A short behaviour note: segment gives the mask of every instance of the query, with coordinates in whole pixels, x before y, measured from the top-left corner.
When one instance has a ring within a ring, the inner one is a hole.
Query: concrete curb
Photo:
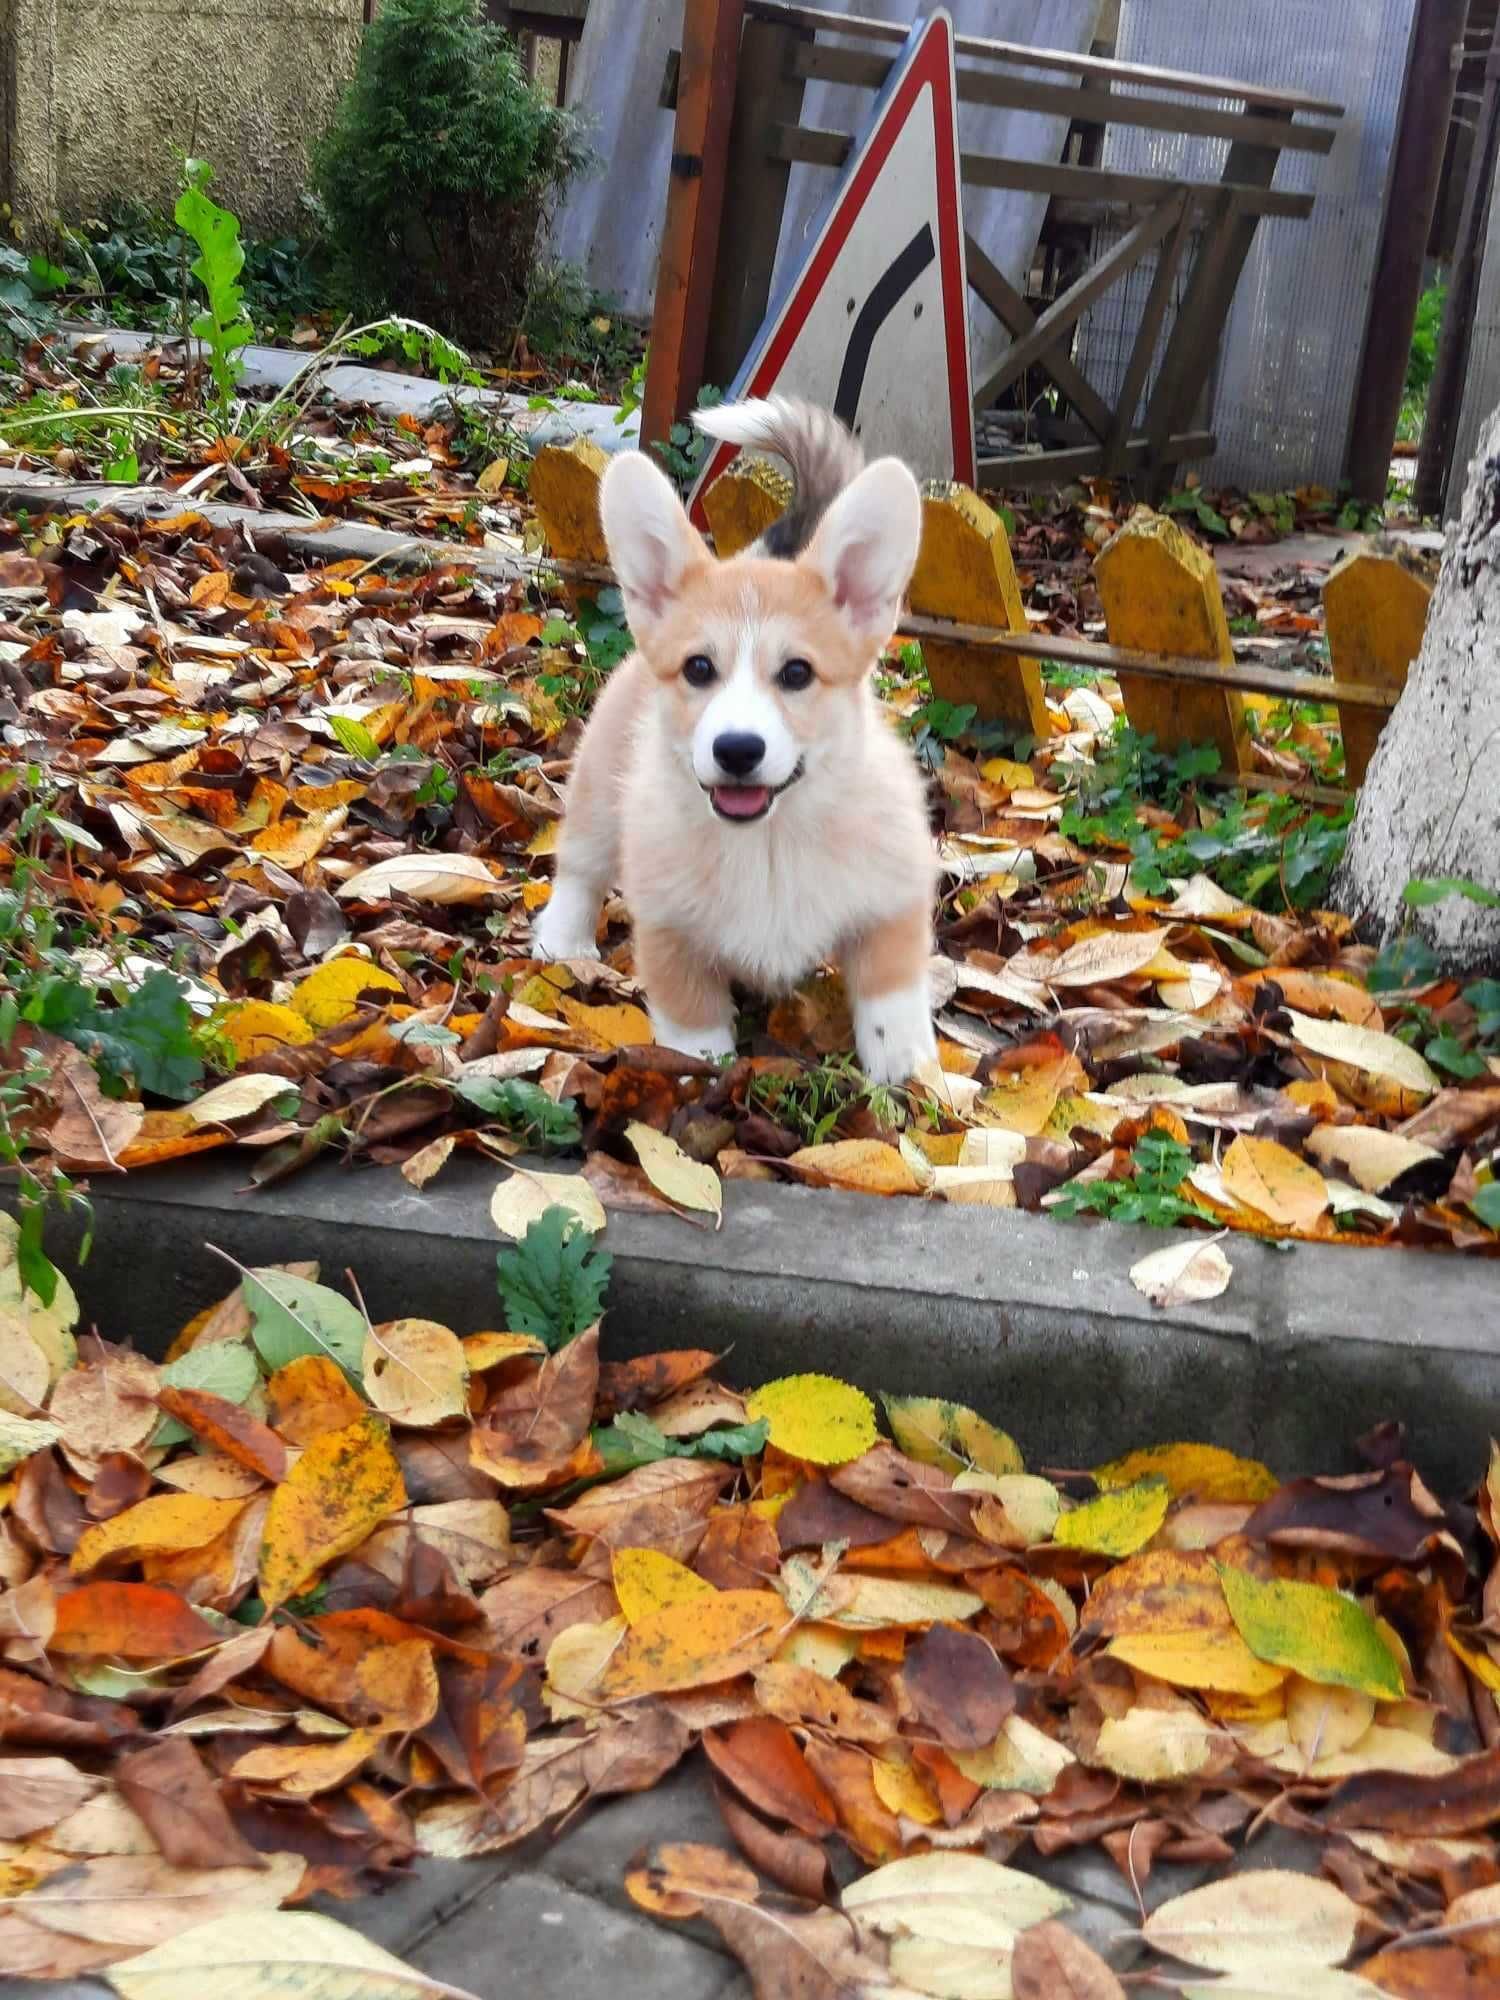
[[[1500,1421],[1500,1291],[1493,1266],[1432,1252],[1300,1245],[1285,1251],[1243,1236],[1226,1240],[1235,1276],[1221,1299],[1159,1312],[1130,1285],[1129,1266],[1171,1237],[1112,1225],[756,1183],[729,1183],[720,1233],[665,1215],[612,1214],[603,1244],[615,1257],[606,1340],[614,1357],[682,1344],[732,1348],[724,1372],[742,1386],[809,1369],[839,1374],[868,1388],[943,1395],[972,1404],[1013,1433],[1031,1464],[1081,1467],[1144,1444],[1194,1438],[1265,1458],[1281,1473],[1333,1472],[1353,1463],[1352,1440],[1387,1417],[1406,1421],[1416,1462],[1448,1493],[1473,1486]],[[315,1257],[331,1283],[352,1267],[375,1318],[420,1312],[467,1332],[498,1325],[495,1260],[500,1241],[487,1213],[496,1170],[460,1159],[420,1193],[393,1172],[319,1166],[269,1190],[250,1191],[242,1159],[221,1157],[93,1183],[96,1246],[75,1280],[85,1315],[158,1354],[185,1320],[226,1290],[225,1265],[203,1247],[211,1241],[246,1265]]]

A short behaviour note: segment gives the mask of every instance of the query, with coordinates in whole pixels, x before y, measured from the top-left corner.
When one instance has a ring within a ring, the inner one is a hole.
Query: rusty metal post
[[[1345,457],[1345,471],[1356,499],[1375,506],[1385,500],[1392,447],[1398,426],[1412,331],[1420,298],[1427,243],[1436,206],[1469,0],[1420,0],[1412,21],[1405,76],[1385,194],[1381,237],[1374,269]]]

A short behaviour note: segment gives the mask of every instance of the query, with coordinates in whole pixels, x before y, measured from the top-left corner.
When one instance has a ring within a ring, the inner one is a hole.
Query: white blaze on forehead
[[[758,618],[753,594],[746,592],[734,615],[722,619],[710,635],[719,679],[694,731],[693,765],[700,784],[710,785],[723,779],[711,746],[723,734],[750,734],[762,738],[767,748],[761,766],[753,775],[753,781],[776,787],[789,780],[802,749],[786,723],[769,681],[779,665],[783,620]]]

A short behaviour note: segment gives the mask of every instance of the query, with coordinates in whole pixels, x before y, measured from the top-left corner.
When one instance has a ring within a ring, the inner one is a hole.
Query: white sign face
[[[940,10],[916,26],[813,234],[805,263],[780,301],[773,308],[726,400],[780,393],[797,395],[833,410],[857,433],[869,455],[898,454],[922,477],[974,482],[975,470],[951,20]],[[737,454],[735,446],[720,443],[708,454],[689,507],[701,523],[701,496]]]

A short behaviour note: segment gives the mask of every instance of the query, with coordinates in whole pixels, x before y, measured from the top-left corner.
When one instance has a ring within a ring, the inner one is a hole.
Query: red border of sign
[[[762,331],[732,391],[733,401],[770,393],[820,291],[924,87],[932,85],[935,132],[939,263],[943,293],[955,481],[970,485],[975,483],[975,451],[970,386],[969,328],[958,149],[953,24],[946,10],[937,10],[916,28],[902,68],[892,77],[805,264],[776,315]],[[701,470],[688,510],[696,525],[707,527],[701,496],[738,453],[738,447],[722,441],[713,447]]]

